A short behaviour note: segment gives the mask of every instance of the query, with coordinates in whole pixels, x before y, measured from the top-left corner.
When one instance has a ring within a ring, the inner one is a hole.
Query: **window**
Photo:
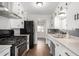
[[[42,26],[37,26],[37,31],[40,32],[44,32],[44,27]]]

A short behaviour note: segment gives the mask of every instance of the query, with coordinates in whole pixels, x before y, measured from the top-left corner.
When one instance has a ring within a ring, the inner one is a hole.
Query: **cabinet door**
[[[77,56],[75,54],[62,45],[57,42],[56,45],[55,52],[56,56]]]
[[[19,2],[14,2],[13,5],[12,12],[13,12],[18,15],[18,16],[23,17],[23,8],[21,3]]]
[[[9,19],[4,17],[0,17],[0,29],[12,29],[10,27],[10,23]]]
[[[0,52],[0,56],[10,56],[10,48],[8,48],[1,53]]]
[[[8,2],[1,2],[2,6],[6,7],[7,9],[8,7]]]
[[[10,11],[12,11],[12,7],[13,3],[11,2],[0,2],[0,5],[4,6],[6,8]]]
[[[62,50],[63,48],[62,52],[62,56],[77,56],[75,54],[68,49],[66,47],[62,46]]]
[[[61,44],[57,42],[54,43],[56,43],[55,46],[55,56],[62,56],[62,49],[63,51]]]
[[[55,45],[51,40],[50,47],[50,54],[53,56],[55,56]]]
[[[19,14],[18,7],[18,3],[17,2],[13,2],[12,11],[13,13],[18,14]]]

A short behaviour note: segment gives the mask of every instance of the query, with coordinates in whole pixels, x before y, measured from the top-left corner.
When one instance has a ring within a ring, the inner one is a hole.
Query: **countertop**
[[[1,53],[8,48],[9,48],[13,45],[0,45],[0,53]]]
[[[50,40],[52,41],[55,40],[64,46],[75,54],[79,56],[79,37],[71,36],[67,38],[68,37],[61,38],[57,38],[52,35],[54,34],[48,34],[49,37],[54,38]]]
[[[21,34],[19,35],[14,35],[17,36],[29,36],[29,34]]]

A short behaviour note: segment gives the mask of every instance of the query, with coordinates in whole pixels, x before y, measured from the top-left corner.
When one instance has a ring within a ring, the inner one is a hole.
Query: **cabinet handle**
[[[66,52],[64,53],[68,56],[71,56]]]

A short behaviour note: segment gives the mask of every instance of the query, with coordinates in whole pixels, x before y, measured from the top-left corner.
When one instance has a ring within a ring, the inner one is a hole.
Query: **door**
[[[41,20],[37,22],[37,40],[38,38],[37,42],[40,38],[42,42],[45,43],[46,43],[46,38],[45,40],[46,34],[46,21],[45,20]]]

